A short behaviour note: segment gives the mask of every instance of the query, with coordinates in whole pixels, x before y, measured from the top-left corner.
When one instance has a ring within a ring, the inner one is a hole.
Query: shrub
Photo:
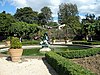
[[[11,39],[10,35],[9,37],[7,37],[6,41],[10,41]]]
[[[20,38],[14,37],[12,37],[11,42],[10,48],[16,49],[17,48],[22,48],[22,45],[19,39]]]
[[[78,42],[80,41],[76,42],[73,42],[73,44],[80,44],[91,45],[100,45],[100,41],[91,42],[83,41]]]
[[[88,49],[78,50],[70,50],[61,52],[57,52],[57,53],[66,58],[72,58],[70,59],[75,58],[79,58],[92,56],[100,53],[100,48],[92,48]]]
[[[70,60],[63,57],[53,52],[48,52],[47,54],[46,52],[46,56],[45,54],[47,62],[52,66],[59,75],[96,75],[90,71],[75,63]]]
[[[71,42],[74,44],[83,44],[88,45],[92,45],[92,43],[91,42],[83,41],[78,42],[80,41],[76,42]]]
[[[21,43],[24,45],[30,45],[39,44],[41,42],[36,40],[31,41],[33,40],[29,41],[28,40]]]

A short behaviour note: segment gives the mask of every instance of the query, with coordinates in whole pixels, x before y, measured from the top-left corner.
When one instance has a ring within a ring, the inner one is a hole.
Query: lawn
[[[58,51],[56,52],[60,51],[73,50],[79,50],[88,49],[90,47],[80,46],[71,46],[71,45],[67,47],[56,47],[52,48],[51,47],[52,51]]]
[[[39,48],[35,48],[31,49],[24,49],[23,54],[23,56],[44,56],[45,54],[45,53],[38,51],[41,49]]]
[[[24,49],[23,54],[23,56],[44,56],[45,54],[45,52],[42,52],[38,51],[42,48],[34,48],[30,49]],[[60,51],[73,50],[78,50],[87,49],[85,47],[75,46],[70,46],[66,47],[57,47],[51,48],[52,51],[56,51],[56,52]],[[7,54],[9,52],[6,51],[4,52],[0,52],[3,54]]]

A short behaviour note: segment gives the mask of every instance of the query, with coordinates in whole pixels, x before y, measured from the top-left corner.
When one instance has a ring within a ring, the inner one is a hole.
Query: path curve
[[[0,71],[0,75],[57,75],[55,71],[51,68],[51,69],[49,67],[49,70],[46,64],[45,66],[45,62],[41,59],[24,59],[24,61],[23,62],[19,62],[18,64],[18,62],[14,62],[8,61],[7,62],[6,57],[2,57],[1,59],[0,57],[0,68],[1,66]],[[51,74],[50,71],[51,70],[53,70]]]

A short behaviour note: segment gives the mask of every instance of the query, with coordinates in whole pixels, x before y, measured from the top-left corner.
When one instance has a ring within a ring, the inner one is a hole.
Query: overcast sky
[[[0,12],[2,12],[4,10],[12,14],[14,14],[16,12],[16,8],[28,7],[26,6],[30,7],[35,11],[40,11],[40,9],[44,7],[45,6],[46,6],[50,7],[52,12],[53,12],[53,17],[55,17],[54,21],[55,20],[58,20],[56,19],[59,6],[61,3],[71,3],[76,4],[78,8],[79,14],[81,17],[82,18],[84,18],[84,15],[88,13],[91,14],[96,14],[94,15],[99,16],[100,14],[100,0],[5,0],[4,4],[1,5],[0,3]]]

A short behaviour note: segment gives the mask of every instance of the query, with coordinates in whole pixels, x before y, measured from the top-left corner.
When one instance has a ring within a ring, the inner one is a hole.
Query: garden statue
[[[44,33],[44,35],[41,39],[43,40],[39,43],[42,45],[42,49],[39,50],[41,51],[51,51],[51,49],[49,47],[49,38],[47,33]]]
[[[49,41],[48,34],[46,33],[44,33],[44,35],[41,39],[43,40],[39,43],[42,45],[42,48],[47,47],[48,47],[49,43]]]

